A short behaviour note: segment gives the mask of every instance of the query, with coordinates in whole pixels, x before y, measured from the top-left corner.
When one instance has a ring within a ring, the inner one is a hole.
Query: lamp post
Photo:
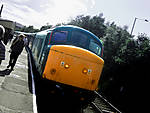
[[[1,18],[1,14],[3,9],[3,3],[0,10],[0,16]]]
[[[132,37],[133,30],[135,26],[136,21],[137,19],[140,20],[144,20],[146,22],[150,22],[146,19],[142,19],[138,18],[135,17],[133,25],[131,31],[131,35]]]

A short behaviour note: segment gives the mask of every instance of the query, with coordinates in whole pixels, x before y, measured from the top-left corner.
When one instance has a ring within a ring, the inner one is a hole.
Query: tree
[[[16,29],[18,31],[31,33],[38,32],[39,30],[34,28],[34,27],[30,25],[31,26],[25,27],[27,26],[22,27],[24,28]]]
[[[104,24],[105,19],[101,17],[103,16],[101,15],[92,17],[90,16],[78,15],[80,16],[77,16],[74,20],[70,20],[72,21],[67,24],[78,26],[81,27],[90,31],[96,35],[100,38],[103,39],[101,38],[105,36],[106,26]]]
[[[40,30],[41,31],[48,29],[49,29],[53,26],[51,25],[45,25],[41,27]]]
[[[103,72],[102,73],[99,84],[100,92],[104,94],[107,98],[110,101],[122,110],[126,112],[130,112],[129,109],[133,109],[129,107],[133,105],[135,105],[134,101],[130,101],[131,97],[136,100],[134,96],[140,93],[138,88],[142,85],[146,74],[143,75],[143,72],[150,73],[148,67],[150,64],[149,57],[150,59],[150,42],[149,37],[145,34],[139,34],[137,38],[138,39],[134,39],[127,30],[129,30],[128,29],[127,25],[122,28],[117,26],[114,22],[110,23],[111,22],[104,23],[105,19],[101,17],[104,15],[95,16],[91,17],[92,16],[88,16],[80,15],[70,22],[69,24],[78,26],[86,29],[92,32],[100,38],[104,43],[104,54],[103,58],[105,63],[104,64]],[[142,84],[139,85],[139,83],[142,83]]]

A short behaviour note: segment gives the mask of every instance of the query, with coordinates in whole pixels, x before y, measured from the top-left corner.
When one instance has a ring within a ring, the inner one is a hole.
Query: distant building
[[[25,27],[25,26],[19,23],[15,22],[15,27],[17,28],[21,28]]]
[[[10,20],[4,19],[3,20],[0,16],[0,25],[4,26],[6,33],[5,34],[4,43],[7,44],[7,42],[13,38],[15,28],[21,28],[25,27],[21,24]]]
[[[10,20],[0,18],[0,25],[2,25],[6,28],[4,29],[10,29],[14,31],[15,26],[15,22],[14,22]]]

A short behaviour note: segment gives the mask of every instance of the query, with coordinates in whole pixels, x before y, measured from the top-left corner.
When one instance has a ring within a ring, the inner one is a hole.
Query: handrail
[[[32,86],[33,100],[33,111],[34,113],[38,113],[37,110],[36,97],[35,90],[35,86],[34,77],[33,73],[32,68],[31,55],[28,47],[25,47],[28,54],[29,60],[30,69],[32,81]]]

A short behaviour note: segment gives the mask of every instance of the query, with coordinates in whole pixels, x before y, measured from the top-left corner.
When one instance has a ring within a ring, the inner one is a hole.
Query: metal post
[[[133,32],[133,31],[137,18],[135,17],[133,25],[131,31],[131,37]]]
[[[142,20],[146,22],[150,22],[148,21],[150,20],[144,19],[137,18],[135,17],[133,25],[131,31],[131,35],[132,37],[133,30],[135,26],[136,20],[139,19],[137,20]]]
[[[1,18],[1,14],[3,9],[3,4],[2,4],[0,12],[0,16]]]

